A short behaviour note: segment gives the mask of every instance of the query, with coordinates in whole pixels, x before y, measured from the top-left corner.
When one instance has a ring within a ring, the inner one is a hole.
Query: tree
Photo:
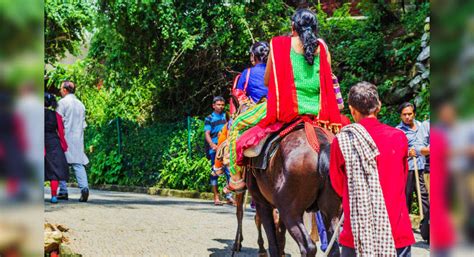
[[[67,0],[45,0],[45,15],[44,19],[45,29],[45,64],[50,64],[54,65],[57,61],[65,56],[66,51],[74,55],[78,55],[80,45],[85,43],[85,37],[86,29],[92,24],[93,18],[93,14],[92,3],[88,0],[81,1]]]

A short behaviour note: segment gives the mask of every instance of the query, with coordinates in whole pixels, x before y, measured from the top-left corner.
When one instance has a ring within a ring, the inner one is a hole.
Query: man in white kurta
[[[65,153],[67,161],[73,168],[81,193],[79,201],[86,202],[89,196],[88,181],[85,166],[89,161],[84,152],[84,129],[86,128],[85,115],[85,107],[79,99],[74,94],[75,90],[75,86],[71,81],[66,81],[62,83],[60,91],[62,98],[58,103],[58,106],[56,110],[63,118],[65,130],[65,137],[68,145],[68,149]],[[60,181],[58,199],[68,199],[66,181]]]

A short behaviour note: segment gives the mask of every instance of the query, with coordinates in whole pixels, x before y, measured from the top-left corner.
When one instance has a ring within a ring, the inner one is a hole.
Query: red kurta
[[[415,243],[408,212],[406,205],[405,189],[408,171],[407,155],[408,151],[408,146],[407,139],[404,133],[397,129],[381,123],[375,118],[364,118],[359,123],[366,129],[373,139],[379,150],[380,154],[377,158],[377,166],[379,174],[379,178],[384,197],[396,248],[399,248],[411,245]],[[349,192],[348,194],[347,176],[345,168],[345,162],[336,137],[331,146],[330,169],[330,177],[332,185],[335,190],[343,199],[343,208],[345,220],[342,231],[340,235],[340,243],[344,246],[354,248],[354,241],[350,221]]]
[[[447,198],[449,176],[448,169],[448,157],[449,145],[443,131],[432,127],[430,137],[431,155],[430,159],[431,163],[430,192],[430,217],[431,219],[430,224],[431,246],[433,250],[437,250],[448,249],[454,246],[455,242],[455,235],[454,228],[449,209],[449,201]]]

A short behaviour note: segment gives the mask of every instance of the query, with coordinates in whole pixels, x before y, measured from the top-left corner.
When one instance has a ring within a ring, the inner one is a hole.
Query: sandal
[[[214,205],[216,206],[220,206],[224,205],[224,203],[220,201],[219,197],[216,196],[214,199]]]
[[[216,201],[215,199],[214,204],[216,206],[222,206],[225,204],[219,200]]]

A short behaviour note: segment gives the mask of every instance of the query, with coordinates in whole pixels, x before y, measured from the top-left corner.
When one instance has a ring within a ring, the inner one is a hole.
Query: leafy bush
[[[204,144],[203,121],[198,119],[191,119],[189,131],[185,122],[169,123],[155,123],[149,126],[144,126],[128,121],[121,121],[118,125],[116,120],[103,126],[92,126],[86,129],[85,137],[87,154],[90,159],[89,175],[93,184],[111,184],[145,186],[151,186],[158,185],[174,189],[188,189],[202,191],[208,191],[210,163],[206,158],[204,152]],[[188,144],[188,137],[190,141],[191,149]],[[121,141],[119,145],[119,134]]]

